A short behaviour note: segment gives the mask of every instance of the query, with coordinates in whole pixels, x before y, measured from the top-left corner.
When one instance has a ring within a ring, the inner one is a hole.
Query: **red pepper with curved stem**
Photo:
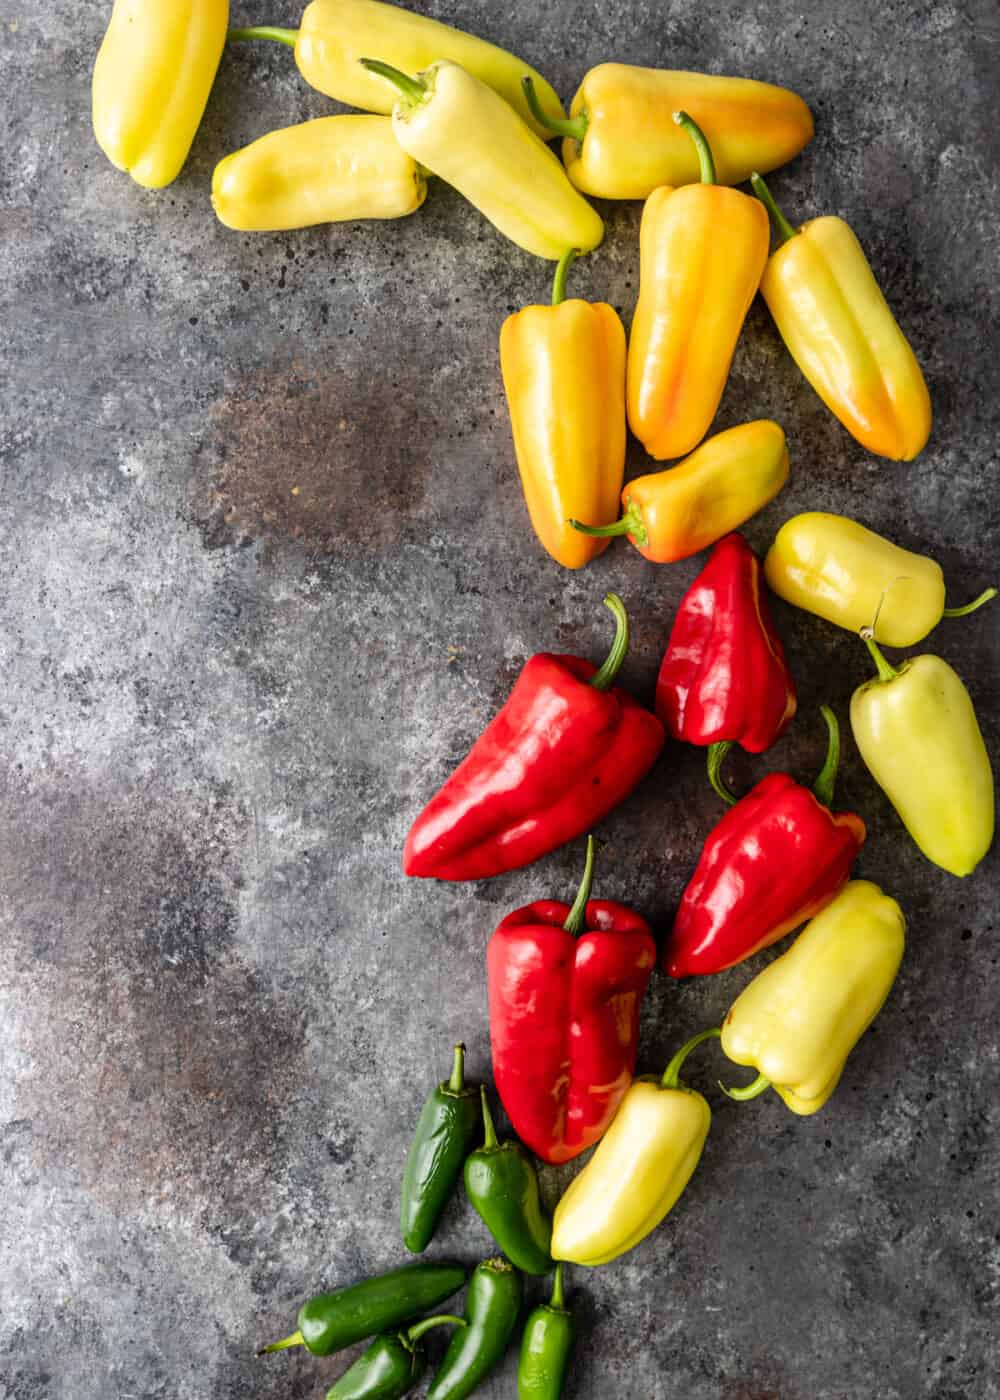
[[[539,900],[508,915],[495,930],[487,949],[491,1039],[495,1084],[518,1137],[547,1163],[571,1161],[604,1135],[631,1083],[636,1061],[640,1007],[656,958],[655,940],[646,921],[622,904],[590,899],[596,843],[588,836],[585,873],[573,906],[554,900]]]
[[[846,880],[867,832],[863,821],[855,814],[830,811],[839,757],[839,727],[832,709],[821,707],[829,732],[828,758],[811,792],[784,772],[768,775],[741,800],[728,796],[733,805],[706,840],[696,871],[684,892],[662,959],[663,968],[673,977],[709,974],[729,968],[778,940],[813,917],[832,900]]]
[[[614,682],[628,649],[629,627],[623,602],[616,594],[608,594],[604,601],[616,620],[616,637],[608,657],[600,670],[583,658],[542,653],[528,659],[506,703],[458,767],[413,823],[405,844],[402,867],[407,875],[450,880],[468,880],[488,877],[526,865],[587,831],[625,798],[652,767],[666,739],[660,721]]]
[[[769,749],[788,727],[796,711],[796,689],[762,588],[762,565],[741,534],[733,532],[715,546],[707,564],[682,599],[658,676],[655,711],[673,738],[709,748],[709,777],[715,787],[719,766],[733,743],[754,754]]]

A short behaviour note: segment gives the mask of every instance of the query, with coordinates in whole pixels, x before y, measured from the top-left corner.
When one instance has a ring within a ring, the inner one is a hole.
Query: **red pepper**
[[[767,776],[740,801],[736,801],[706,840],[697,868],[682,897],[671,934],[662,955],[664,969],[673,977],[714,973],[733,966],[805,923],[834,898],[846,879],[866,835],[865,824],[857,814],[830,812],[839,754],[839,728],[833,712],[826,706],[821,708],[830,733],[827,759],[812,792],[783,772]]]
[[[732,533],[721,540],[680,604],[657,680],[656,712],[674,739],[709,747],[709,778],[716,787],[719,766],[734,741],[750,753],[764,752],[785,732],[796,711],[796,689],[763,592],[761,564],[741,534]]]
[[[581,658],[542,653],[528,659],[506,703],[458,767],[416,819],[404,845],[403,868],[407,875],[452,880],[479,879],[520,867],[587,831],[625,798],[654,764],[666,738],[659,720],[613,683],[628,650],[629,630],[624,605],[616,594],[608,594],[604,601],[616,619],[616,638],[601,670]]]
[[[542,1159],[555,1164],[573,1159],[604,1135],[632,1081],[636,1061],[640,1007],[656,958],[656,945],[646,920],[620,904],[589,899],[594,863],[594,840],[588,837],[586,869],[574,906],[552,900],[537,901],[505,917],[492,936],[487,953],[491,1041],[495,1084],[518,1137]]]

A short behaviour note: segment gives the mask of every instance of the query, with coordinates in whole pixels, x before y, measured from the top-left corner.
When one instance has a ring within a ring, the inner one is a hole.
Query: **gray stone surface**
[[[483,947],[501,913],[536,896],[575,888],[579,848],[471,889],[404,881],[398,856],[409,821],[504,697],[523,659],[539,648],[602,656],[610,635],[601,595],[620,589],[636,624],[625,681],[648,698],[672,612],[700,561],[656,569],[621,543],[582,575],[564,574],[534,544],[516,480],[497,365],[497,330],[507,311],[547,294],[548,269],[507,245],[449,189],[434,188],[421,214],[394,224],[243,237],[216,224],[207,197],[213,162],[267,129],[333,109],[299,80],[287,49],[246,46],[227,55],[188,169],[168,192],[145,194],[102,160],[89,131],[89,71],[109,6],[72,0],[28,7],[0,0],[2,304],[0,692],[0,1395],[6,1400],[282,1400],[321,1396],[345,1362],[291,1354],[256,1362],[253,1347],[289,1330],[303,1294],[402,1261],[395,1220],[399,1172],[419,1101],[463,1036],[474,1074],[488,1071]],[[655,1236],[615,1266],[571,1277],[583,1335],[566,1393],[578,1400],[996,1400],[997,1226],[996,855],[961,885],[921,860],[847,742],[839,799],[871,823],[859,870],[901,897],[910,919],[910,949],[891,1001],[820,1117],[795,1121],[773,1097],[739,1109],[712,1088],[722,1061],[707,1053],[693,1071],[718,1112],[704,1161],[682,1204]],[[568,96],[587,67],[606,58],[744,73],[795,87],[816,111],[816,142],[772,184],[792,216],[836,210],[852,221],[926,369],[937,413],[932,444],[912,466],[875,462],[848,438],[801,381],[759,304],[749,315],[719,424],[773,414],[789,431],[794,471],[788,488],[747,530],[760,549],[789,514],[813,506],[846,511],[941,559],[956,600],[995,576],[998,548],[998,13],[993,3],[585,0],[545,7],[434,0],[428,9],[523,52]],[[633,902],[664,928],[717,810],[696,751],[672,747],[635,797],[602,825],[601,893]],[[778,764],[811,773],[823,748],[817,703],[845,704],[868,667],[855,639],[779,608],[802,693],[801,718],[770,759],[738,766],[741,781]],[[721,1017],[748,968],[688,986],[653,979],[643,1025],[642,1068],[655,1070],[690,1032]],[[930,642],[968,677],[993,752],[1000,753],[998,610],[941,627]],[[606,246],[574,271],[575,291],[632,310],[639,206],[609,207]],[[433,1252],[474,1261],[490,1248],[479,1224],[456,1203]],[[246,0],[238,20],[296,23],[295,5]],[[512,1394],[514,1359],[482,1395]],[[545,1176],[551,1201],[570,1172]]]

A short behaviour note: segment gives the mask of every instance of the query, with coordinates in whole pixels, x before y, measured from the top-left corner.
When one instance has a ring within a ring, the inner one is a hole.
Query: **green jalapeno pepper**
[[[467,1326],[463,1319],[450,1315],[440,1315],[422,1320],[406,1330],[378,1336],[363,1354],[328,1391],[326,1400],[399,1400],[419,1381],[426,1367],[426,1357],[419,1338],[436,1326],[451,1324],[463,1329]]]
[[[425,1101],[409,1151],[403,1179],[401,1210],[401,1230],[406,1249],[420,1254],[429,1244],[445,1207],[461,1175],[465,1160],[471,1150],[480,1121],[480,1095],[478,1086],[466,1085],[464,1078],[464,1044],[455,1045],[451,1078],[437,1085]]]
[[[485,1144],[468,1157],[464,1173],[467,1195],[499,1246],[517,1268],[534,1276],[546,1273],[553,1267],[550,1255],[551,1222],[542,1209],[536,1172],[524,1149],[516,1141],[498,1142],[484,1087],[481,1094]]]
[[[427,1400],[465,1400],[501,1360],[507,1348],[519,1314],[522,1292],[520,1275],[507,1259],[498,1256],[480,1263],[472,1274],[467,1293],[464,1315],[468,1326],[452,1335],[448,1348],[427,1394]]]
[[[523,1333],[518,1372],[518,1400],[559,1400],[571,1350],[574,1342],[575,1330],[572,1314],[565,1306],[563,1268],[561,1263],[557,1266],[550,1303],[537,1306],[529,1317]]]

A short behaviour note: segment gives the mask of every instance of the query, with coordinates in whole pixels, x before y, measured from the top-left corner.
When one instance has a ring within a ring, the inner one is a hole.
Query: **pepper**
[[[656,958],[656,944],[647,922],[624,905],[590,899],[595,850],[594,837],[588,837],[585,872],[573,906],[553,900],[537,901],[503,918],[487,947],[488,991],[493,1065],[497,1089],[517,1136],[541,1159],[555,1165],[575,1158],[605,1134],[632,1080],[637,1052],[640,1008]]]
[[[302,228],[321,223],[361,219],[389,219],[409,215],[421,206],[426,196],[426,178],[418,165],[398,146],[388,117],[361,115],[342,115],[315,119],[297,125],[273,131],[223,159],[214,169],[211,202],[220,221],[229,228],[246,231],[269,231]]]
[[[931,430],[931,407],[928,389],[911,347],[893,317],[855,234],[842,219],[830,215],[806,222],[796,231],[783,215],[759,174],[752,177],[753,188],[776,222],[780,244],[768,262],[760,289],[788,349],[800,370],[826,405],[856,440],[874,454],[895,460],[912,460],[924,446]]]
[[[850,881],[796,939],[790,949],[764,969],[739,996],[727,1014],[722,1030],[722,1049],[737,1064],[759,1068],[758,1078],[744,1088],[724,1091],[739,1101],[755,1098],[772,1086],[794,1113],[805,1116],[818,1112],[836,1088],[850,1053],[879,1012],[893,984],[904,952],[905,919],[898,904],[871,881]]]
[[[659,1082],[655,1077],[642,1077],[631,1086],[612,1125],[591,1158],[558,1203],[554,1217],[552,1248],[554,1258],[589,1266],[604,1265],[634,1247],[657,1227],[682,1194],[700,1159],[711,1121],[711,1111],[703,1096],[679,1081],[680,1070],[691,1051],[708,1038],[719,1037],[719,1029],[710,1029],[692,1038],[675,1054]]]
[[[519,1315],[522,1293],[520,1275],[508,1260],[498,1257],[485,1260],[474,1270],[468,1287],[464,1317],[467,1326],[452,1335],[448,1348],[427,1394],[427,1400],[466,1400],[503,1358]]]
[[[784,600],[855,633],[875,622],[875,639],[895,648],[919,643],[944,617],[964,617],[997,595],[997,589],[989,588],[967,605],[945,608],[945,585],[941,568],[935,560],[902,548],[847,517],[813,511],[792,517],[781,527],[764,561],[765,576],[770,587]]]
[[[109,25],[95,61],[92,80],[92,124],[97,142],[111,162],[143,187],[155,189],[171,184],[183,167],[200,124],[224,48],[229,9],[228,0],[115,0]]]
[[[613,525],[594,527],[575,520],[570,523],[582,533],[600,538],[626,535],[643,556],[656,564],[682,560],[711,545],[742,524],[778,494],[789,474],[789,459],[784,432],[775,421],[759,420],[720,432],[700,445],[684,462],[672,468],[636,478],[627,483],[622,494],[623,515]]]
[[[547,129],[564,137],[563,158],[573,184],[586,193],[606,199],[644,199],[661,184],[679,186],[698,180],[698,164],[693,152],[673,126],[672,115],[678,109],[688,110],[713,144],[721,183],[729,185],[744,182],[753,170],[770,170],[791,160],[815,134],[811,113],[801,97],[785,89],[753,80],[604,63],[587,72],[573,100],[569,120],[544,114]]]
[[[326,1400],[398,1400],[417,1384],[426,1369],[426,1356],[419,1340],[432,1328],[443,1325],[466,1326],[464,1320],[452,1315],[440,1315],[422,1320],[406,1330],[378,1336],[370,1346],[327,1392]]]
[[[861,633],[877,666],[878,676],[855,690],[850,707],[852,730],[863,761],[900,816],[917,846],[931,862],[959,877],[971,874],[993,842],[995,815],[993,772],[969,693],[957,673],[941,658],[928,654],[909,659],[897,669],[888,664],[868,629]]]
[[[461,1176],[465,1159],[472,1147],[480,1122],[480,1086],[466,1084],[464,1077],[465,1045],[455,1045],[451,1078],[437,1085],[425,1101],[409,1151],[403,1179],[401,1207],[401,1230],[405,1245],[411,1252],[422,1253],[430,1242],[445,1207]]]
[[[528,106],[521,85],[523,75],[530,74],[537,89],[541,109],[548,118],[560,119],[564,108],[552,87],[543,77],[517,57],[488,42],[423,15],[379,0],[314,0],[304,10],[299,31],[268,26],[232,30],[230,39],[271,39],[291,46],[302,77],[315,89],[339,101],[365,111],[388,115],[392,110],[392,98],[384,84],[363,69],[360,60],[368,53],[406,72],[416,72],[441,59],[453,60],[496,91],[541,135],[546,127],[537,124]]]
[[[458,767],[416,819],[404,845],[403,868],[407,875],[452,880],[481,879],[526,865],[585,832],[622,801],[651,768],[663,746],[662,724],[614,682],[629,647],[628,619],[621,598],[611,593],[603,600],[616,619],[616,638],[601,670],[581,658],[541,653],[528,659],[506,703]]]
[[[735,533],[727,536],[714,547],[709,561],[682,598],[657,680],[656,713],[676,740],[708,747],[708,769],[714,787],[720,764],[735,741],[747,752],[760,753],[771,747],[786,730],[796,711],[796,689],[762,589],[760,562],[743,537]]]
[[[811,793],[786,773],[769,774],[738,802],[729,794],[733,806],[707,838],[695,872],[682,896],[671,934],[662,956],[663,967],[672,978],[713,973],[735,965],[785,936],[828,905],[846,880],[867,832],[862,819],[854,813],[834,813],[830,810],[839,758],[839,727],[832,709],[821,707],[829,732],[827,759]]]
[[[439,1304],[459,1290],[465,1282],[467,1272],[457,1264],[420,1262],[411,1264],[347,1287],[314,1296],[299,1309],[298,1330],[288,1337],[264,1347],[259,1355],[303,1345],[314,1355],[324,1356],[345,1348],[369,1336],[396,1327],[419,1313]]]
[[[696,447],[708,431],[718,409],[741,328],[757,290],[768,255],[769,229],[766,212],[754,198],[717,184],[712,151],[698,126],[682,111],[674,119],[688,133],[698,154],[702,182],[677,189],[664,185],[652,192],[644,205],[640,234],[640,289],[630,335],[627,366],[627,406],[629,426],[651,456],[659,460],[683,456]]]
[[[571,247],[586,253],[600,244],[604,234],[603,220],[570,183],[558,158],[507,102],[490,87],[454,62],[440,59],[414,77],[382,61],[364,58],[361,63],[369,72],[379,74],[399,91],[392,115],[393,131],[400,146],[424,167],[456,188],[502,233],[526,251],[557,262]]]
[[[532,305],[507,317],[500,335],[500,362],[510,415],[517,461],[531,522],[547,553],[567,568],[579,569],[606,549],[608,541],[586,538],[569,525],[570,516],[598,526],[615,520],[624,474],[626,437],[625,414],[625,332],[617,312],[609,304],[564,299],[566,272],[577,251],[569,250],[558,265],[550,306]]]
[[[575,1338],[575,1326],[572,1314],[565,1305],[564,1286],[564,1266],[561,1262],[556,1268],[550,1301],[535,1308],[529,1316],[523,1332],[518,1371],[518,1400],[560,1400],[563,1382]]]
[[[552,1264],[550,1255],[551,1223],[542,1208],[535,1168],[517,1141],[499,1143],[483,1086],[482,1101],[484,1145],[469,1156],[465,1165],[465,1184],[468,1197],[498,1245],[516,1267],[529,1274],[538,1275],[548,1272]]]

